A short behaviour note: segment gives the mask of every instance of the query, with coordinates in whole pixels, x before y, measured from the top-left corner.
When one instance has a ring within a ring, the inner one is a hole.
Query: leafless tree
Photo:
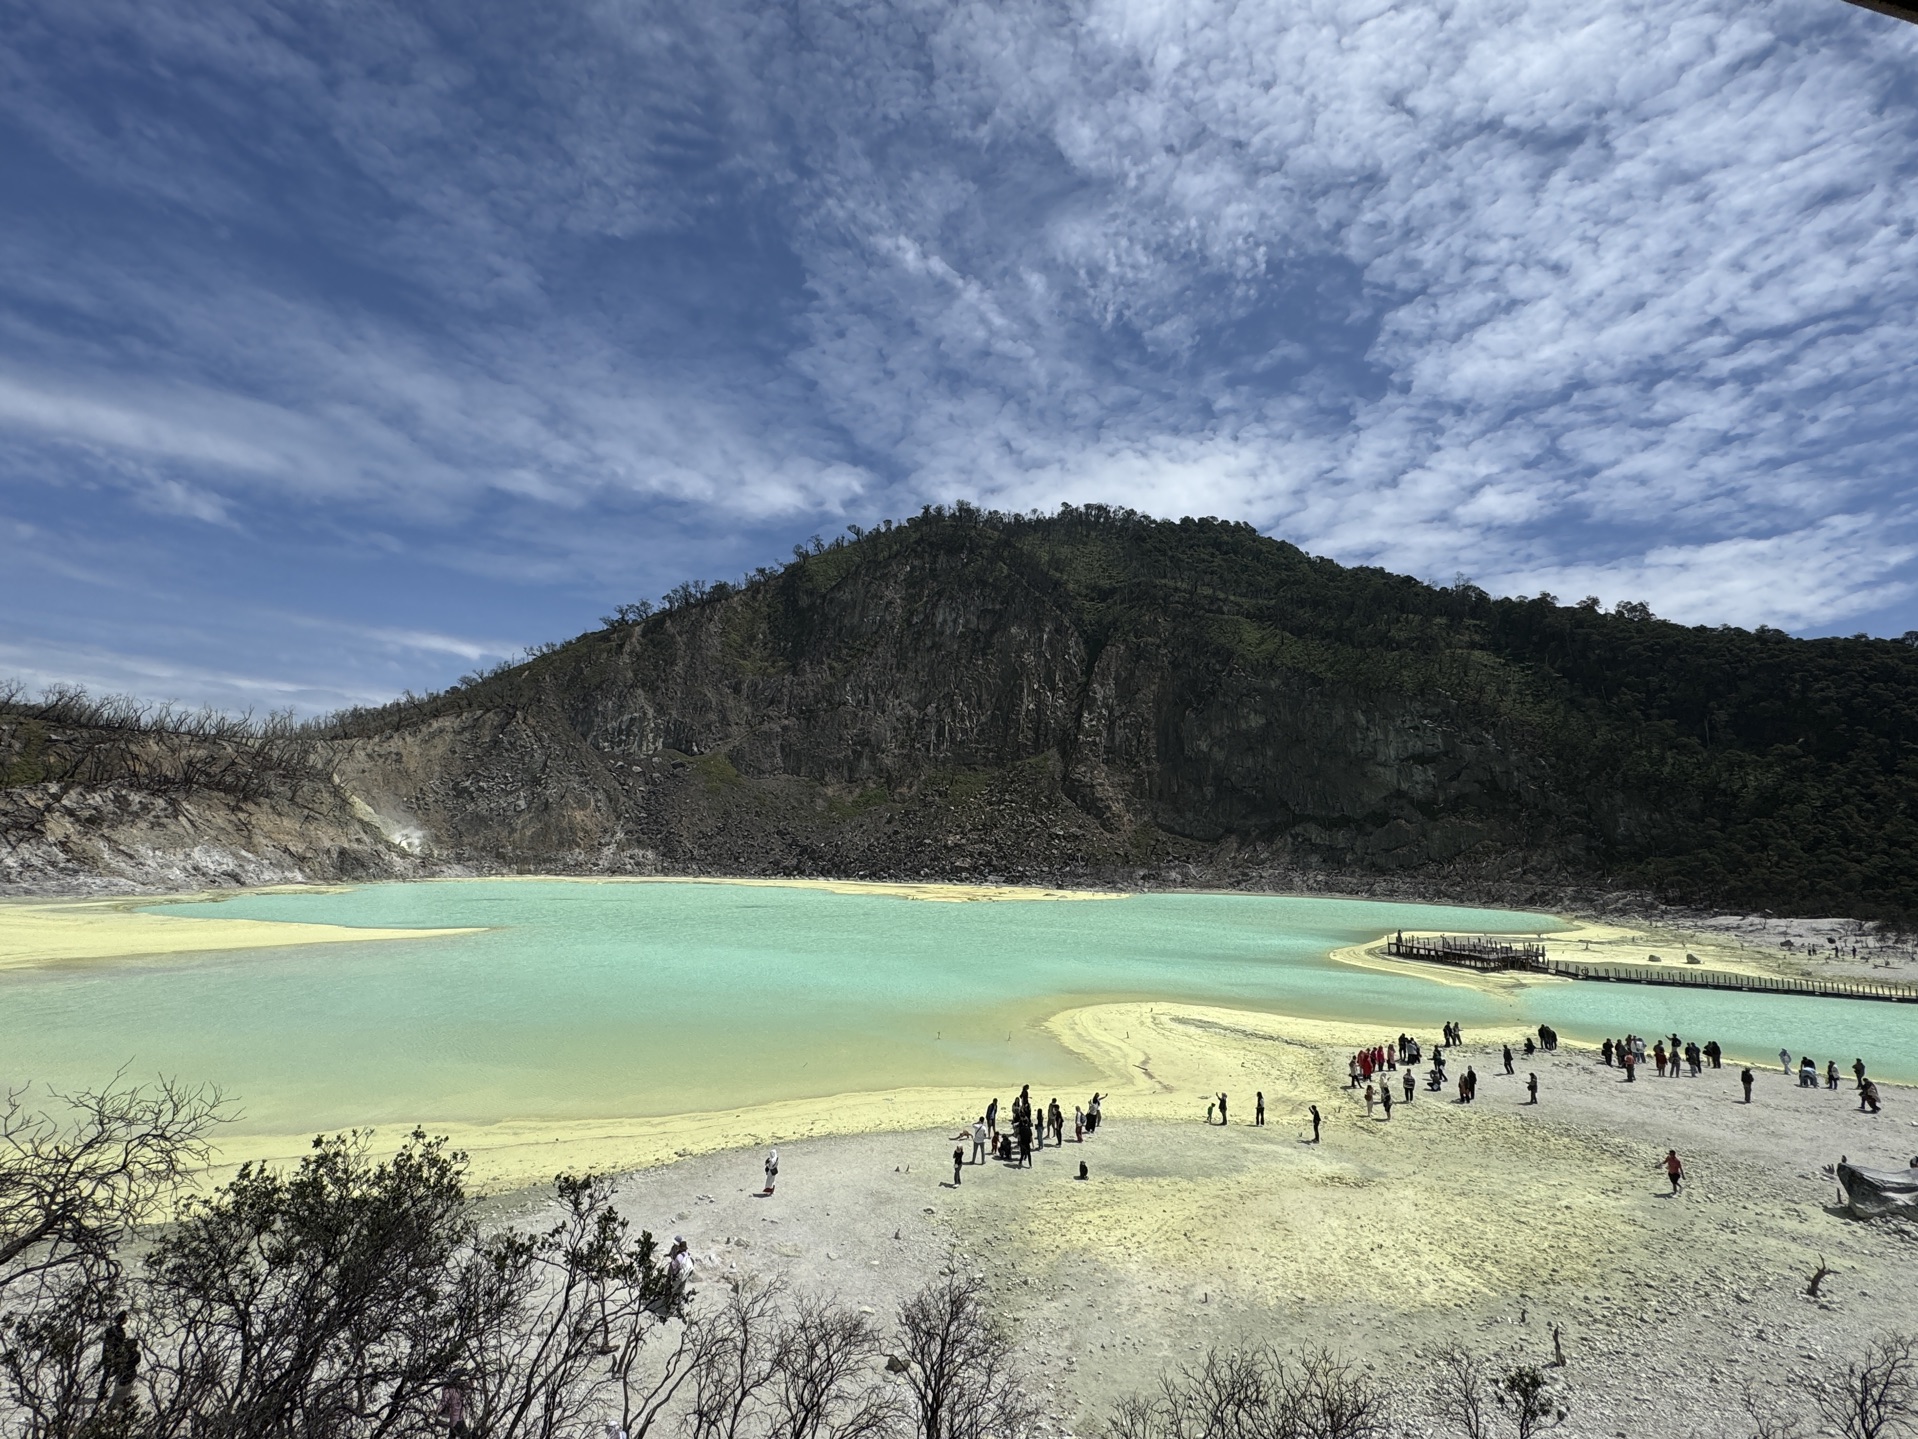
[[[919,1439],[1017,1439],[1031,1430],[1037,1415],[1013,1369],[1011,1339],[984,1299],[950,1262],[941,1277],[901,1305],[898,1323],[902,1377],[909,1394],[912,1426]]]
[[[1440,1355],[1437,1406],[1441,1415],[1456,1425],[1470,1439],[1494,1439],[1508,1427],[1517,1439],[1529,1439],[1562,1425],[1569,1411],[1552,1389],[1550,1379],[1540,1367],[1522,1364],[1502,1368],[1482,1357],[1457,1348]]]
[[[901,1416],[898,1404],[871,1376],[871,1367],[881,1352],[878,1332],[862,1315],[828,1302],[802,1298],[782,1331],[771,1408],[773,1432],[785,1439],[878,1439],[894,1431]]]
[[[1858,1359],[1831,1373],[1802,1375],[1798,1383],[1820,1416],[1822,1430],[1842,1439],[1889,1439],[1893,1436],[1918,1432],[1918,1339],[1893,1333],[1870,1343]]]
[[[692,1439],[745,1439],[756,1432],[763,1403],[771,1398],[778,1376],[782,1339],[779,1309],[785,1286],[745,1278],[731,1287],[719,1313],[703,1319],[709,1334],[695,1381],[691,1430]]]
[[[1744,1403],[1749,1419],[1749,1439],[1815,1439],[1803,1415],[1776,1407],[1770,1394],[1747,1393]]]
[[[462,1366],[480,1402],[476,1430],[492,1439],[528,1439],[587,1431],[592,1416],[617,1408],[629,1433],[644,1433],[695,1368],[700,1336],[685,1329],[660,1370],[644,1369],[641,1358],[654,1335],[677,1314],[682,1297],[668,1279],[649,1232],[632,1237],[628,1223],[612,1206],[610,1184],[596,1177],[559,1176],[555,1185],[563,1216],[542,1235],[507,1230],[481,1242],[477,1267],[495,1289],[493,1300],[464,1306],[483,1320],[474,1331]]]
[[[49,1096],[49,1107],[34,1107],[25,1088],[9,1092],[0,1104],[0,1301],[12,1301],[14,1291],[66,1267],[85,1265],[112,1271],[127,1235],[177,1196],[188,1173],[206,1163],[208,1137],[227,1112],[218,1090],[162,1080],[150,1085],[125,1085],[120,1077],[104,1088]]]
[[[1210,1351],[1199,1365],[1165,1377],[1155,1398],[1122,1401],[1108,1425],[1109,1439],[1377,1439],[1386,1433],[1385,1394],[1357,1369],[1323,1351],[1309,1351],[1288,1359],[1268,1347]]]

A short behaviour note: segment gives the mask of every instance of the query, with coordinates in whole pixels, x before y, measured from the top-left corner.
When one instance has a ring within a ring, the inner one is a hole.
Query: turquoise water
[[[759,886],[480,881],[370,886],[345,892],[261,894],[165,907],[167,913],[395,928],[486,927],[476,935],[106,961],[0,974],[0,1078],[87,1084],[121,1067],[220,1083],[245,1106],[245,1129],[281,1133],[364,1124],[612,1117],[670,1113],[906,1085],[1092,1081],[1038,1026],[1042,1018],[1074,1004],[1115,999],[1192,1000],[1378,1024],[1381,1039],[1402,1029],[1430,1036],[1440,1022],[1553,1024],[1570,1038],[1634,1031],[1718,1038],[1732,1054],[1774,1057],[1781,1044],[1846,1064],[1856,1053],[1887,1077],[1918,1078],[1918,1007],[1583,984],[1544,986],[1503,997],[1330,963],[1328,951],[1400,928],[1534,932],[1556,926],[1549,917],[1490,910],[1267,896],[1144,895],[1104,901],[931,903],[887,896]]]

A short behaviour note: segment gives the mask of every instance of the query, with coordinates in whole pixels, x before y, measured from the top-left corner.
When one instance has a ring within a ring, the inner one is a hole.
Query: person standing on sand
[[[981,1116],[972,1127],[970,1136],[972,1144],[972,1162],[976,1164],[984,1163],[989,1135],[989,1128],[985,1116]]]
[[[1083,1108],[1075,1105],[1074,1117],[1075,1143],[1083,1143],[1085,1128],[1085,1116]]]
[[[1218,1096],[1219,1122],[1222,1126],[1227,1124],[1228,1095],[1224,1092],[1220,1092]]]
[[[1528,1103],[1535,1106],[1538,1102],[1538,1081],[1535,1073],[1529,1073],[1527,1087],[1529,1097]]]
[[[103,1400],[108,1414],[131,1408],[140,1357],[140,1344],[128,1334],[126,1328],[129,1312],[117,1311],[104,1333],[101,1342],[100,1378],[96,1406]]]
[[[778,1173],[778,1151],[776,1147],[771,1150],[764,1163],[765,1184],[763,1193],[769,1197],[774,1193],[776,1180]]]
[[[1384,1112],[1384,1119],[1389,1122],[1392,1116],[1393,1102],[1392,1087],[1389,1081],[1381,1083],[1380,1097]]]
[[[1258,1091],[1255,1097],[1255,1127],[1262,1127],[1265,1123],[1265,1105],[1262,1091]]]
[[[956,1146],[952,1152],[953,1170],[952,1185],[957,1188],[961,1183],[961,1174],[963,1165],[965,1161],[965,1152],[962,1146]]]
[[[1211,1126],[1214,1122],[1214,1116],[1217,1104],[1216,1098],[1208,1102],[1208,1107],[1206,1119],[1207,1126]]]
[[[1614,1046],[1611,1037],[1606,1037],[1601,1046],[1601,1054],[1603,1062],[1607,1067],[1612,1067]]]
[[[1509,1044],[1504,1044],[1503,1049],[1503,1057],[1504,1071],[1507,1076],[1515,1075],[1514,1056]]]
[[[1753,1070],[1747,1065],[1741,1071],[1740,1080],[1744,1095],[1744,1103],[1748,1104],[1752,1103],[1752,1092],[1754,1081]]]
[[[1414,1099],[1416,1088],[1415,1075],[1409,1067],[1402,1073],[1402,1087],[1405,1102],[1410,1103]]]
[[[1317,1144],[1320,1140],[1321,1115],[1317,1105],[1313,1104],[1309,1108],[1312,1125],[1312,1143]]]
[[[1669,1149],[1662,1163],[1670,1184],[1670,1193],[1675,1196],[1679,1192],[1683,1174],[1682,1164],[1674,1150]]]
[[[1792,1067],[1790,1055],[1788,1049],[1781,1048],[1779,1055],[1782,1069],[1788,1076],[1792,1071]]]
[[[1829,1091],[1837,1091],[1839,1087],[1839,1072],[1834,1060],[1828,1060],[1826,1071],[1826,1086]]]
[[[1635,1083],[1635,1076],[1636,1058],[1628,1047],[1624,1052],[1622,1061],[1625,1074],[1625,1083]]]
[[[1368,1083],[1365,1090],[1365,1100],[1367,1108],[1368,1119],[1373,1117],[1376,1104],[1376,1093],[1375,1086]]]

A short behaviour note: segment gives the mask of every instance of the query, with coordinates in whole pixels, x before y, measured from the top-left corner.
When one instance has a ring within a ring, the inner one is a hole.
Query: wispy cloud
[[[313,567],[383,565],[396,605],[360,637],[448,634],[433,589],[475,594],[476,623],[502,633],[481,578],[566,592],[585,608],[672,570],[733,572],[811,531],[958,496],[1022,508],[1083,499],[1243,517],[1318,551],[1444,578],[1635,596],[1679,617],[1818,628],[1908,602],[1917,547],[1908,503],[1918,423],[1918,109],[1912,33],[1835,1],[1609,0],[1572,11],[1546,0],[1317,0],[1282,8],[1206,0],[1053,0],[769,8],[746,0],[491,9],[453,27],[365,0],[301,11],[254,0],[48,0],[25,6],[0,58],[0,114],[12,128],[0,240],[0,448],[17,515],[80,534],[105,495],[168,521],[167,544],[210,557],[235,544],[303,545]]]

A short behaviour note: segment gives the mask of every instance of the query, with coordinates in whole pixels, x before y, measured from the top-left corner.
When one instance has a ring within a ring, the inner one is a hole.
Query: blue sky
[[[1834,0],[876,0],[575,4],[0,0],[0,672],[194,702],[317,710],[437,685],[530,643],[577,633],[618,602],[779,560],[801,539],[958,497],[1014,510],[1090,501],[1244,519],[1320,554],[1508,592],[1642,599],[1669,617],[1822,633],[1918,629],[1918,29]]]

